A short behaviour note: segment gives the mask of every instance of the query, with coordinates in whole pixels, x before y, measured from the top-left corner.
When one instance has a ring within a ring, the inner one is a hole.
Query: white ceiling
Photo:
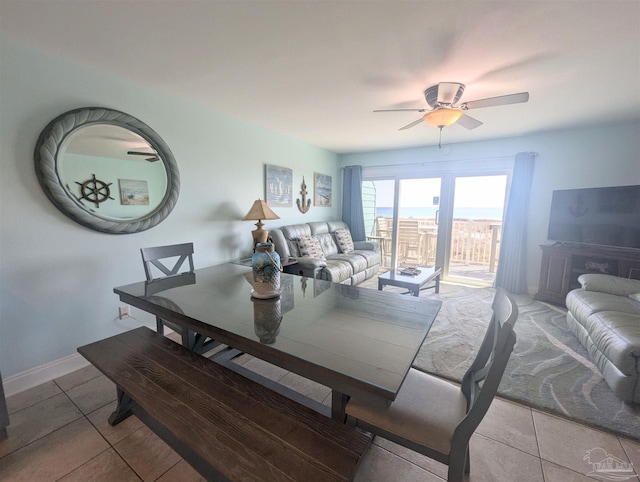
[[[438,144],[438,129],[424,124],[402,132],[397,129],[420,117],[418,113],[371,113],[375,109],[427,107],[421,92],[427,87],[445,80],[467,84],[462,101],[526,91],[530,93],[529,103],[473,110],[467,113],[485,124],[471,132],[455,124],[443,131],[443,144],[518,135],[566,127],[640,121],[640,4],[639,0],[467,1],[442,0],[418,1],[338,1],[86,0],[0,0],[0,32],[17,40],[195,102],[335,152],[350,152]]]

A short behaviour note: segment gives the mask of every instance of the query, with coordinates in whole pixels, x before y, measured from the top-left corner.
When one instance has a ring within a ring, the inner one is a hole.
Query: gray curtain
[[[343,195],[342,204],[342,220],[349,225],[353,241],[364,241],[366,236],[365,231],[362,198],[362,166],[349,166],[344,168],[343,177],[343,187],[342,191]]]
[[[517,154],[515,159],[512,180],[507,203],[502,235],[499,262],[495,282],[495,287],[502,287],[508,292],[516,294],[527,292],[526,263],[527,227],[530,190],[537,153],[525,152]]]

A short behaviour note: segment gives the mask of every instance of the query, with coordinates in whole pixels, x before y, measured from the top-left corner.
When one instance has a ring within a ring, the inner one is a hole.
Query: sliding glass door
[[[396,258],[398,267],[417,266],[431,267],[435,265],[436,259],[441,181],[441,178],[421,178],[417,179],[404,179],[399,181],[399,204],[397,226],[397,243]]]
[[[469,176],[452,173],[437,177],[426,177],[403,179],[382,179],[363,182],[363,193],[365,224],[369,239],[375,239],[380,245],[384,269],[398,268],[408,266],[440,266],[443,270],[443,280],[490,286],[493,282],[498,261],[507,178],[507,172],[501,174]]]
[[[372,181],[363,183],[363,196],[365,227],[369,239],[375,240],[380,244],[383,260],[382,264],[384,268],[415,266],[435,266],[436,260],[441,178],[421,178],[419,179],[387,180]]]
[[[492,284],[494,280],[499,254],[507,178],[505,174],[493,176],[461,176],[453,178],[453,205],[451,223],[451,232],[445,265],[445,279],[476,284]]]

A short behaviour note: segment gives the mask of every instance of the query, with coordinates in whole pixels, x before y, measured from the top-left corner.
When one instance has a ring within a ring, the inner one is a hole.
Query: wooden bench
[[[370,436],[322,415],[183,347],[144,327],[77,348],[80,353],[117,385],[119,406],[109,421],[114,425],[132,413],[137,416],[208,480],[338,481],[352,479],[358,462],[370,443]]]

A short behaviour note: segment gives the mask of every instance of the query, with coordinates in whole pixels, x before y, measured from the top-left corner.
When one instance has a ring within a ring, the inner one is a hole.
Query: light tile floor
[[[90,366],[7,399],[11,424],[8,428],[9,438],[0,443],[0,480],[5,481],[161,481],[197,481],[203,479],[171,449],[134,416],[114,427],[109,426],[107,418],[115,406],[115,386]],[[593,480],[607,480],[603,473],[587,476],[594,468],[589,464],[610,456],[640,468],[640,441],[622,438],[497,398],[472,438],[470,447],[471,469],[469,481],[574,482]],[[387,481],[441,481],[446,478],[446,466],[377,436],[360,465],[355,480],[360,482]],[[329,389],[244,354],[238,362],[251,369],[306,394],[323,403],[330,403]],[[627,480],[638,480],[634,472]]]

